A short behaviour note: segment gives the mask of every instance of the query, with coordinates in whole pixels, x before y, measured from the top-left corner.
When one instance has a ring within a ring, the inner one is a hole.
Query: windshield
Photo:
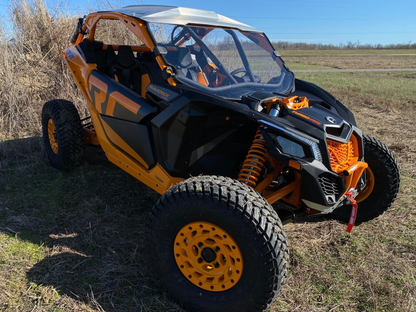
[[[181,82],[204,90],[217,95],[229,98],[239,98],[257,91],[266,91],[281,94],[287,94],[293,89],[294,75],[284,67],[283,62],[264,34],[255,32],[244,32],[228,29],[208,27],[188,26],[182,26],[166,24],[148,23],[159,50],[167,63],[176,69],[176,78]]]

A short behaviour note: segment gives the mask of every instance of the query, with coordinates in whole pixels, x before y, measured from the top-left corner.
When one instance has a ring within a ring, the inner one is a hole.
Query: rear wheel
[[[398,164],[392,152],[380,141],[369,135],[363,135],[364,147],[364,157],[369,167],[366,171],[367,181],[367,185],[362,192],[358,195],[356,199],[358,203],[358,211],[356,219],[356,224],[368,221],[373,219],[384,213],[391,205],[394,201],[399,190],[400,184],[400,172]],[[351,205],[347,205],[336,209],[336,210],[328,216],[345,222],[349,221],[351,210]]]
[[[42,112],[42,124],[43,140],[47,156],[52,166],[57,169],[62,170],[70,170],[77,166],[81,163],[84,153],[84,135],[79,115],[77,110],[73,103],[65,100],[53,100],[44,104]]]
[[[202,176],[186,180],[170,188],[155,205],[149,217],[151,260],[156,273],[170,295],[187,309],[194,311],[262,311],[267,308],[280,291],[287,275],[288,255],[287,239],[281,223],[273,208],[258,194],[253,190],[237,181],[228,178],[212,176]]]

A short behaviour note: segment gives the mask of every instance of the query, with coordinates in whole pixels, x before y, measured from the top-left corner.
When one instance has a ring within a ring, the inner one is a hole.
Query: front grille
[[[339,191],[336,183],[327,178],[323,176],[321,176],[317,178],[323,191],[326,196],[333,195],[338,195],[339,193]]]
[[[334,141],[328,139],[327,142],[330,159],[331,165],[332,170],[338,173],[340,173],[352,166],[352,165],[358,161],[358,153],[357,146],[355,137],[352,135],[350,141],[347,143],[342,143]]]
[[[338,183],[332,179],[328,178],[321,174],[318,178],[318,181],[329,204],[330,203],[335,203],[340,194]]]

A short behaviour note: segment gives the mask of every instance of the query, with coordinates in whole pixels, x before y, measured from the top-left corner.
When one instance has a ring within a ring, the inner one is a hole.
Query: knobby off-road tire
[[[70,102],[65,100],[57,99],[48,102],[44,104],[42,112],[42,124],[43,140],[47,156],[52,166],[59,170],[68,171],[78,166],[82,161],[84,154],[84,150],[85,146],[83,130],[78,112],[75,106]]]
[[[184,181],[172,187],[161,197],[153,208],[148,219],[150,261],[154,267],[154,272],[163,284],[169,295],[183,306],[186,310],[215,312],[222,311],[264,311],[279,293],[286,279],[289,254],[286,235],[279,218],[271,206],[255,191],[235,180],[229,178],[213,176],[199,176]],[[219,284],[220,278],[212,278],[209,272],[202,270],[200,266],[214,270],[225,268],[225,277]],[[205,282],[211,278],[212,284]]]
[[[392,152],[380,141],[369,135],[363,135],[364,147],[364,158],[374,176],[374,188],[368,197],[358,204],[358,211],[356,219],[356,224],[369,221],[384,213],[393,203],[398,193],[400,185],[400,172],[398,164]],[[328,216],[348,223],[351,213],[351,205],[347,205],[339,208]]]

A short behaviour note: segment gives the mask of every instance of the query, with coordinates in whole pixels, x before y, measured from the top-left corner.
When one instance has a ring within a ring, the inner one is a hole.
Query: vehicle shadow
[[[88,147],[83,165],[71,172],[60,172],[50,167],[45,155],[40,137],[7,141],[0,143],[0,232],[14,239],[18,246],[24,246],[31,250],[22,249],[15,251],[27,265],[21,269],[16,261],[12,260],[7,264],[17,274],[6,276],[16,280],[22,289],[4,289],[9,293],[15,294],[19,293],[25,306],[32,303],[48,310],[83,311],[87,310],[100,311],[180,311],[179,307],[168,299],[157,282],[152,277],[148,259],[157,256],[147,249],[145,242],[147,216],[159,195],[108,161],[100,148]],[[49,285],[60,295],[45,300]],[[20,279],[25,271],[26,279]],[[0,279],[7,277],[0,273]],[[39,256],[40,261],[32,261]],[[0,240],[0,248],[4,244]]]

